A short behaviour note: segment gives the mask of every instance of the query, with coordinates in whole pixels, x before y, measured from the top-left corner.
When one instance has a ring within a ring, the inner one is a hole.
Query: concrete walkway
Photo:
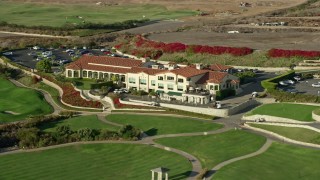
[[[263,153],[268,150],[268,149],[272,144],[273,141],[269,139],[267,139],[264,145],[257,151],[250,154],[249,154],[235,158],[225,161],[219,164],[212,168],[211,173],[207,175],[206,179],[212,179],[212,178],[217,171],[223,167],[230,164],[235,162],[238,161],[249,158],[259,155]]]

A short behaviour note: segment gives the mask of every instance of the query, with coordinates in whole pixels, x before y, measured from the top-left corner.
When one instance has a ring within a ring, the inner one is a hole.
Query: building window
[[[72,71],[73,70],[68,70],[68,77],[72,77],[72,73],[73,75]]]
[[[97,79],[98,77],[98,72],[93,72],[93,78]]]
[[[184,81],[184,79],[180,78],[178,78],[178,82],[181,83],[185,82]]]
[[[187,78],[187,81],[191,81],[191,78]]]
[[[155,84],[155,80],[151,80],[151,86],[155,86],[156,82]]]
[[[125,82],[125,75],[121,75],[120,77],[120,81],[123,82]]]
[[[210,85],[209,89],[212,90],[214,89],[214,86],[212,85]]]
[[[103,73],[101,72],[99,72],[99,79],[103,79]]]
[[[168,90],[173,90],[174,88],[173,84],[168,84],[167,87]]]
[[[74,76],[75,78],[79,78],[79,72],[78,71],[74,71]]]
[[[177,90],[179,91],[183,91],[183,86],[179,85],[178,84]]]
[[[109,79],[108,73],[104,73],[104,79],[107,80]]]
[[[146,82],[146,79],[140,79],[140,84],[144,85],[148,84]]]
[[[135,81],[135,78],[131,77],[129,77],[129,83],[133,84],[137,83]]]
[[[92,78],[92,71],[89,71],[88,74],[88,78]]]
[[[158,76],[158,80],[163,80],[163,77],[162,76]]]
[[[87,71],[83,71],[83,77],[87,77],[88,74]]]
[[[158,89],[164,89],[164,85],[162,83],[158,83]]]
[[[215,85],[214,90],[219,90],[219,85]]]
[[[174,80],[174,77],[170,76],[167,76],[167,80]]]

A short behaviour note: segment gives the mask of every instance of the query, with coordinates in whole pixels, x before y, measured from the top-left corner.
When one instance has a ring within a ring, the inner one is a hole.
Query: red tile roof
[[[197,84],[214,83],[221,83],[223,79],[227,74],[228,76],[228,73],[223,72],[211,71],[207,71],[207,73],[199,79],[196,83]]]
[[[147,74],[152,75],[163,72],[167,71],[168,70],[158,69],[147,68],[141,67],[134,67],[131,69],[131,73],[138,73],[143,72]]]
[[[130,72],[132,67],[137,67],[141,65],[143,61],[124,58],[113,57],[103,56],[83,56],[78,60],[69,64],[66,68],[67,69],[79,70],[82,69],[98,71],[102,71],[118,73],[125,73]]]
[[[210,70],[215,71],[221,71],[233,68],[234,67],[230,66],[219,64],[211,64],[209,67]]]
[[[187,78],[190,77],[196,76],[202,74],[206,73],[208,71],[206,70],[199,70],[193,67],[182,67],[184,68],[180,68],[167,71],[168,72],[174,73],[175,74],[180,75]]]

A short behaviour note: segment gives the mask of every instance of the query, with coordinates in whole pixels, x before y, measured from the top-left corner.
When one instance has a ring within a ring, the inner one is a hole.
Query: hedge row
[[[113,82],[111,81],[107,81],[109,82],[95,83],[90,84],[90,89],[102,89],[100,88],[104,86],[108,87],[112,87],[113,86]]]
[[[261,82],[261,86],[265,89],[269,91],[272,90],[276,89],[279,81],[281,81],[287,79],[292,79],[294,77],[295,73],[295,71],[288,71],[287,73],[280,75],[270,79],[264,80]]]

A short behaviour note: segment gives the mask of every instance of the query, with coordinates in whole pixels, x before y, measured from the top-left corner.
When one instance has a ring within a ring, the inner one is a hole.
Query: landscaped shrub
[[[295,71],[288,71],[287,73],[277,76],[273,78],[264,80],[261,82],[261,86],[265,89],[269,91],[270,90],[276,89],[278,85],[278,82],[283,80],[292,79],[295,75]]]
[[[221,90],[216,92],[216,100],[221,100],[227,97],[234,96],[236,93],[234,89],[223,89],[225,90]]]
[[[172,43],[168,43],[158,42],[146,39],[140,35],[133,37],[127,37],[126,41],[130,41],[128,42],[119,44],[114,47],[119,49],[123,52],[127,52],[138,57],[149,57],[153,59],[157,59],[164,53],[168,53],[187,52],[188,54],[193,53],[210,54],[217,55],[226,54],[230,54],[236,56],[242,56],[250,54],[254,51],[252,49],[244,47],[240,48],[234,47],[210,46],[194,45],[186,45],[182,43],[176,42]]]
[[[95,83],[90,84],[90,89],[102,89],[100,88],[104,86],[107,87],[113,87],[113,82],[111,81],[107,81],[109,82]]]
[[[311,58],[319,58],[320,56],[320,51],[308,51],[296,50],[292,50],[274,49],[270,49],[268,52],[268,56],[271,57],[287,57],[285,58],[294,57]]]

